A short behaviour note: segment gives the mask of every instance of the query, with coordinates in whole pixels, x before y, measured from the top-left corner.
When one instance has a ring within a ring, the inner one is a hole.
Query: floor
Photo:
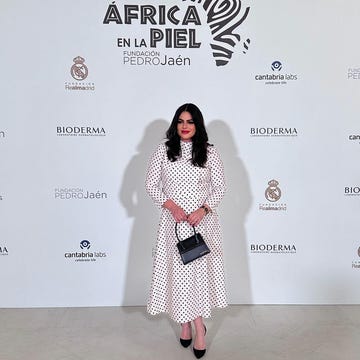
[[[109,307],[103,308],[0,309],[0,360],[114,360],[143,359],[150,360],[173,359],[195,359],[190,347],[186,349],[182,348],[178,342],[179,326],[173,323],[164,315],[152,317],[146,314],[144,307]],[[214,311],[212,318],[206,320],[207,330],[207,352],[204,359],[275,360],[316,360],[358,360],[360,355],[360,306],[258,306],[245,306],[241,305]]]

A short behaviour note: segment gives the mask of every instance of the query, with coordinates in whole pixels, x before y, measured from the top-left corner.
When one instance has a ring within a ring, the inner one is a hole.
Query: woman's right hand
[[[183,209],[170,199],[168,199],[163,205],[164,208],[168,209],[171,213],[176,222],[178,223],[182,221],[186,221],[187,219],[187,215]]]

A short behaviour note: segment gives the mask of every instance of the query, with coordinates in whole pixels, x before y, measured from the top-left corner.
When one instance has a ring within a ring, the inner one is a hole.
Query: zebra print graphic
[[[250,7],[244,8],[241,3],[241,0],[190,0],[193,2],[201,3],[207,15],[207,23],[209,26],[213,39],[210,45],[213,51],[213,55],[217,66],[223,66],[227,64],[231,58],[236,44],[241,41],[240,35],[232,32],[242,24],[247,17],[250,9]],[[250,39],[246,39],[243,43],[245,50],[248,50]]]

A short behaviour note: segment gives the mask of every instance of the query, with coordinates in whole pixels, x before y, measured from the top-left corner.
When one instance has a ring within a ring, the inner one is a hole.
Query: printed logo
[[[80,56],[77,56],[77,57],[73,59],[74,63],[71,68],[71,70],[70,72],[72,77],[76,80],[81,81],[86,79],[88,75],[88,69],[86,65],[84,64],[85,60],[85,59]]]
[[[352,269],[360,269],[360,260],[356,259],[358,260],[353,260],[352,263]],[[360,246],[357,250],[357,254],[359,258],[360,256]]]
[[[271,66],[272,70],[275,71],[280,71],[282,69],[282,65],[280,61],[274,61]]]
[[[348,186],[344,187],[344,195],[347,196],[360,196],[360,186]]]
[[[360,143],[360,135],[349,135],[349,140],[352,141],[356,141]]]
[[[71,252],[65,252],[64,256],[66,260],[73,260],[76,262],[94,262],[98,260],[104,260],[107,256],[106,252],[102,251],[75,251]],[[89,249],[91,245],[89,240],[82,240],[80,243],[80,249],[83,250],[87,250]]]
[[[298,132],[297,128],[293,128],[289,127],[286,128],[282,127],[255,127],[257,128],[252,127],[251,129],[250,127],[250,136],[253,137],[296,137],[298,136]]]
[[[278,60],[273,62],[272,63],[270,67],[273,73],[257,74],[254,77],[256,81],[260,81],[264,83],[266,85],[285,85],[289,83],[289,82],[293,82],[298,80],[298,76],[297,74],[289,73],[285,73],[281,71],[283,68],[283,64],[279,61]]]
[[[295,254],[297,250],[295,245],[293,244],[251,244],[250,247],[250,252],[256,254]]]
[[[237,43],[241,41],[241,36],[232,32],[241,25],[248,16],[250,8],[245,8],[244,14],[241,14],[241,10],[242,6],[241,1],[237,0],[228,1],[218,0],[213,1],[205,0],[203,3],[203,7],[207,15],[207,23],[213,37],[213,41],[210,45],[213,51],[213,56],[215,59],[217,66],[221,66],[226,65],[231,58],[233,53],[233,50]],[[250,39],[247,39],[243,44],[245,49],[247,50],[250,43]]]
[[[85,64],[85,60],[82,56],[78,56],[73,59],[74,65],[73,63],[70,69],[70,73],[72,77],[76,82],[71,81],[67,82],[65,82],[65,89],[68,90],[80,90],[91,91],[95,90],[95,84],[92,82],[82,82],[88,77],[89,73],[88,67]]]
[[[268,201],[274,202],[278,201],[281,197],[281,191],[279,187],[278,188],[279,182],[275,180],[272,180],[268,182],[268,186],[265,192],[265,196]]]
[[[5,132],[4,131],[0,131],[0,138],[4,138],[5,136]]]
[[[102,137],[106,136],[106,132],[104,128],[102,127],[93,127],[85,126],[81,127],[77,126],[57,126],[56,130],[57,136],[87,136],[85,137],[91,136]]]
[[[0,256],[4,256],[8,255],[8,250],[6,246],[0,246]]]
[[[80,243],[80,248],[83,249],[85,248],[88,249],[91,247],[90,242],[87,240],[82,240]]]
[[[277,203],[280,199],[282,195],[281,189],[278,187],[279,183],[277,180],[273,179],[268,182],[268,186],[265,191],[265,198],[270,202],[268,203],[260,203],[259,206],[259,210],[273,210],[277,211],[279,210],[283,211],[287,210],[287,206],[286,203]]]
[[[107,199],[109,195],[105,192],[95,191],[97,192],[91,192],[87,190],[85,190],[81,188],[56,188],[54,192],[54,195],[55,199],[60,200],[98,200]]]
[[[244,1],[236,0],[203,0],[191,1],[192,5],[188,5],[189,1],[179,0],[177,5],[123,5],[119,7],[113,1],[108,7],[103,20],[104,25],[114,24],[122,26],[122,33],[126,33],[126,27],[137,26],[149,26],[148,38],[134,38],[129,28],[129,37],[117,38],[116,44],[120,48],[128,48],[129,50],[123,51],[123,64],[127,65],[148,66],[191,66],[191,58],[182,56],[180,49],[199,49],[203,45],[198,39],[197,27],[202,26],[199,11],[203,11],[212,37],[210,45],[216,66],[224,66],[230,61],[237,45],[242,41],[238,29],[248,16],[251,7],[242,6]],[[179,55],[173,57],[155,50],[161,47],[166,50],[173,49],[179,49]],[[249,48],[250,39],[246,38],[242,43],[244,55]],[[131,50],[131,48],[142,48],[142,50]]]
[[[348,71],[348,80],[360,80],[360,67],[358,68],[349,68]]]

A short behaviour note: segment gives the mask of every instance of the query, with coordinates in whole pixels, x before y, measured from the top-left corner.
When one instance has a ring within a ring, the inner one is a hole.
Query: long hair
[[[166,133],[167,140],[166,142],[168,159],[173,162],[177,160],[181,155],[180,136],[178,135],[177,128],[180,115],[185,111],[190,113],[196,129],[194,136],[192,138],[192,164],[196,166],[203,167],[205,166],[207,160],[208,136],[205,128],[203,116],[200,110],[195,104],[187,103],[179,107],[176,111],[171,124]]]

